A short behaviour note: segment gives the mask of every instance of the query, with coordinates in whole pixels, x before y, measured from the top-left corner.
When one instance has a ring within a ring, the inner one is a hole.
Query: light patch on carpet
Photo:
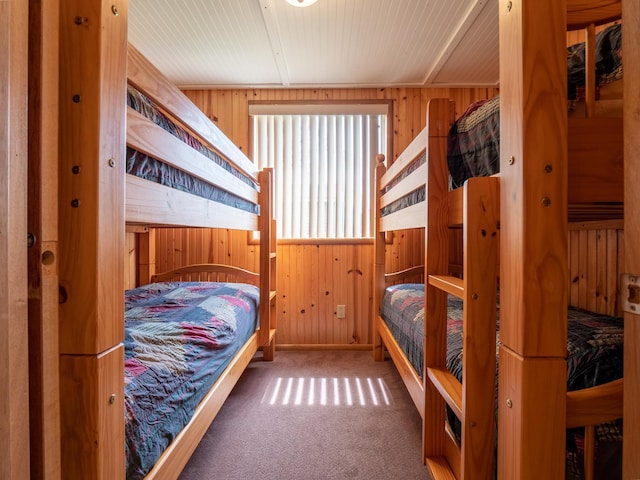
[[[270,381],[260,403],[275,406],[305,406],[309,407],[322,406],[345,407],[357,406],[364,407],[387,407],[393,404],[392,395],[383,378],[379,377],[368,377],[364,378],[358,377],[319,377],[279,377]]]

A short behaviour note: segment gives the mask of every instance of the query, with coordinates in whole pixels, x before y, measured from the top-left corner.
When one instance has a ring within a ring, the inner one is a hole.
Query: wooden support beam
[[[28,2],[21,0],[0,1],[0,89],[3,93],[0,97],[0,206],[0,301],[0,413],[0,478],[30,478],[29,461],[28,337],[27,332],[27,253],[26,249],[27,231],[27,142]]]
[[[640,236],[640,190],[638,186],[640,179],[640,124],[640,57],[636,52],[640,52],[640,3],[633,1],[623,1],[622,6],[622,15],[624,24],[623,49],[634,54],[625,56],[624,62],[625,75],[623,96],[625,104],[624,113],[624,169],[625,175],[624,236],[626,240],[623,273],[640,274],[640,254],[637,243]],[[637,313],[625,312],[624,407],[623,479],[640,478],[640,411],[637,406],[640,395],[640,317]]]
[[[503,346],[500,352],[498,475],[500,479],[523,478],[564,478],[564,459],[566,367],[564,362],[567,338],[567,148],[566,1],[548,0],[500,0],[501,156],[501,231],[500,235],[501,335]],[[509,398],[515,408],[503,408]]]
[[[125,112],[127,57],[127,0],[62,0],[60,4],[60,67],[59,104],[60,118],[59,203],[59,271],[61,298],[60,303],[60,390],[62,471],[68,479],[121,479],[125,476],[124,443],[124,357],[122,344],[124,333],[124,263],[125,226],[124,207],[125,179]]]
[[[30,453],[31,479],[61,479],[60,450],[59,366],[58,311],[58,183],[57,175],[58,161],[58,55],[59,3],[42,0],[29,0],[29,73],[28,218],[28,233],[32,243],[28,250],[29,320],[29,353]]]

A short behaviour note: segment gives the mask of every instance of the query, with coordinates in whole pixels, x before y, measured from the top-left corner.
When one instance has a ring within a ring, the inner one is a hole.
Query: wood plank
[[[427,140],[427,130],[425,129],[415,136],[406,149],[402,150],[402,154],[394,161],[389,165],[387,165],[387,172],[381,177],[380,188],[384,188],[413,162],[413,160],[423,152],[425,148]]]
[[[465,288],[463,280],[457,277],[448,276],[444,275],[428,275],[428,284],[446,292],[459,298],[464,298]]]
[[[549,0],[499,0],[501,107],[500,230],[501,337],[499,395],[498,478],[563,478],[564,460],[566,366],[565,362],[567,330],[566,318],[568,269],[567,248],[567,169],[566,3]],[[554,138],[555,142],[540,142],[541,138]],[[507,399],[511,400],[512,408],[504,408]],[[545,81],[541,83],[539,74],[545,71]],[[538,27],[546,24],[544,32]]]
[[[429,137],[427,145],[427,163],[429,168],[426,192],[427,203],[426,210],[425,255],[425,276],[447,274],[449,257],[448,220],[448,170],[446,162],[446,136],[439,136],[444,132],[436,127],[449,122],[450,114],[450,102],[446,100],[430,100],[427,118],[427,127],[431,132],[431,125],[438,135]],[[426,283],[425,288],[425,305],[424,320],[425,335],[424,356],[425,368],[445,366],[447,333],[446,324],[447,300],[445,293]],[[424,458],[444,455],[445,435],[443,427],[445,420],[444,403],[433,383],[427,382],[425,386],[425,412],[423,426],[423,454]]]
[[[463,224],[464,205],[463,200],[463,187],[455,189],[449,192],[449,221],[448,219],[449,226],[459,226]]]
[[[566,294],[567,207],[565,202],[567,185],[567,158],[566,89],[555,89],[550,86],[565,84],[566,56],[564,21],[566,17],[564,6],[548,0],[549,11],[541,5],[518,1],[510,11],[501,7],[501,78],[501,126],[501,278],[504,287],[500,309],[509,320],[501,326],[501,337],[504,343],[527,356],[563,356],[566,350]],[[551,75],[547,82],[536,82],[534,73],[542,68]],[[545,22],[549,27],[544,34],[533,26]],[[535,138],[556,138],[557,142],[539,142]],[[522,65],[522,70],[513,68],[513,64]],[[509,157],[514,157],[514,163],[508,164]],[[523,300],[526,288],[527,302]]]
[[[623,127],[621,118],[607,117],[594,117],[590,118],[570,117],[568,121],[568,174],[571,181],[571,185],[568,191],[568,204],[607,202],[623,202]]]
[[[626,244],[621,242],[624,253],[624,263],[620,273],[640,274],[640,253],[637,247],[637,240],[640,236],[640,191],[637,187],[640,181],[640,119],[637,112],[640,107],[640,91],[637,74],[625,77],[623,96],[625,104],[624,113],[624,155],[625,159],[624,172],[625,218],[624,233]],[[625,434],[623,448],[623,478],[640,478],[640,439],[640,412],[637,406],[637,400],[640,396],[640,317],[636,314],[624,312],[625,326],[624,374],[625,378],[624,393],[624,410]],[[640,3],[626,0],[622,5],[625,33],[623,37],[623,49],[628,52],[640,52]],[[636,72],[640,71],[640,57],[636,54],[625,58],[625,71]]]
[[[426,457],[425,461],[426,463],[427,469],[431,475],[434,479],[443,480],[455,480],[455,477],[447,461],[444,457]]]
[[[199,109],[174,85],[167,80],[152,64],[133,47],[128,45],[127,78],[129,82],[182,122],[184,125],[188,125],[213,147],[214,146],[225,158],[229,158],[233,163],[241,168],[244,172],[255,180],[257,176],[257,170],[255,166],[237,146]],[[222,118],[229,119],[233,118],[232,112]]]
[[[491,444],[495,438],[496,346],[496,319],[498,264],[499,185],[497,177],[469,178],[464,187],[464,251],[463,270],[464,274],[463,351],[463,369],[462,402],[463,408],[461,450],[461,475],[464,479],[469,477],[491,479],[494,474],[494,458],[486,453],[487,444]]]
[[[403,350],[399,347],[392,334],[389,328],[379,315],[374,320],[376,330],[381,336],[382,340],[388,351],[391,358],[421,417],[424,415],[424,388],[421,376],[418,375],[406,356]]]
[[[127,111],[127,145],[142,153],[148,155],[204,181],[252,203],[257,204],[258,200],[258,191],[215,162],[137,112],[128,106]]]
[[[394,186],[383,195],[381,197],[378,204],[380,208],[383,208],[406,195],[424,186],[427,172],[427,165],[423,164],[412,172],[401,182]]]
[[[60,6],[60,18],[91,18],[80,27],[73,22],[61,22],[60,43],[60,117],[59,213],[60,221],[59,276],[64,299],[60,305],[60,351],[67,354],[98,354],[123,340],[123,301],[124,215],[125,119],[126,71],[127,5],[118,5],[118,16],[112,14],[112,4],[103,0],[64,0]]]
[[[566,424],[567,428],[572,428],[598,424],[622,418],[623,414],[623,379],[619,379],[599,386],[582,389],[577,391],[567,392],[567,417]]]
[[[59,342],[58,337],[58,316],[59,284],[57,268],[58,258],[58,132],[59,7],[58,2],[34,1],[29,2],[29,80],[28,205],[28,231],[35,236],[35,244],[28,250],[29,334],[29,390],[30,474],[31,478],[61,479],[60,450]],[[19,127],[19,122],[10,121],[11,128]]]
[[[566,0],[567,10],[567,27],[570,31],[585,27],[591,24],[600,25],[620,18],[621,14],[621,0]]]
[[[499,449],[508,452],[508,455],[498,455],[498,478],[538,479],[543,478],[564,478],[565,468],[565,414],[564,401],[558,400],[566,398],[566,364],[565,359],[525,358],[502,345],[499,354],[499,394],[498,399],[499,421],[498,429]],[[527,431],[526,435],[520,435],[520,431]],[[536,449],[541,445],[546,446],[541,450]]]
[[[172,225],[227,228],[246,230],[258,230],[257,215],[199,197],[130,175],[126,175],[126,222],[155,226]]]
[[[588,264],[586,274],[587,293],[586,308],[591,311],[596,311],[597,276],[598,253],[597,244],[597,231],[592,230],[587,233],[587,251],[589,252],[587,255],[587,260]],[[606,261],[606,258],[602,260]]]
[[[438,391],[447,404],[458,418],[459,419],[463,420],[462,405],[462,385],[445,367],[431,367],[427,369],[427,375],[430,381]]]
[[[25,247],[25,238],[27,230],[27,186],[28,178],[27,163],[28,119],[27,115],[28,83],[28,2],[16,0],[0,2],[0,87],[4,93],[0,98],[0,203],[4,206],[0,211],[0,263],[3,267],[0,271],[0,387],[0,409],[3,413],[0,422],[0,447],[3,453],[0,463],[0,478],[30,478],[29,455],[29,383],[27,288],[27,253]]]
[[[393,213],[387,215],[379,219],[380,225],[380,229],[384,231],[390,231],[417,228],[424,228],[425,224],[425,202],[420,202]]]
[[[61,355],[60,360],[61,385],[60,389],[63,394],[63,401],[61,405],[62,449],[62,470],[65,478],[76,479],[92,478],[98,480],[107,480],[124,478],[125,462],[123,447],[125,441],[124,432],[124,348],[121,344],[99,355]]]

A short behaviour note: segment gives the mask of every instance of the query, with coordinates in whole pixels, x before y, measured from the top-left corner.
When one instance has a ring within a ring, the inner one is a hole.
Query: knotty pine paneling
[[[284,244],[277,247],[278,315],[277,343],[295,345],[366,345],[371,343],[373,245],[369,244],[346,245],[337,243],[329,244],[298,245]],[[243,151],[250,156],[251,146],[248,110],[250,101],[278,101],[391,100],[394,106],[391,121],[393,136],[390,140],[392,162],[424,127],[428,101],[432,98],[452,98],[456,105],[456,115],[461,115],[471,102],[491,97],[498,93],[497,89],[362,88],[358,89],[307,89],[189,90],[184,92]],[[177,229],[158,229],[156,240],[156,264],[158,272],[192,262],[224,262],[254,270],[258,269],[258,246],[249,244],[246,232],[234,232],[223,230]],[[396,232],[387,249],[387,271],[396,270],[421,263],[424,251],[424,236],[422,231]],[[346,319],[338,319],[335,313],[337,304],[346,304]]]
[[[624,239],[622,228],[607,228],[603,226],[598,228],[580,228],[570,227],[568,243],[569,275],[568,297],[570,305],[596,312],[609,315],[620,314],[619,289],[618,281],[619,275],[622,271],[620,262],[624,257],[623,253]]]

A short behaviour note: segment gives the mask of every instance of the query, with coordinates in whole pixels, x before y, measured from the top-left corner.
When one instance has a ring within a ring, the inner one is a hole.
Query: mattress
[[[147,285],[125,292],[125,444],[128,480],[143,478],[153,466],[161,454],[192,417],[194,410],[238,351],[255,331],[258,325],[259,297],[258,288],[252,285],[209,282],[167,282]]]
[[[221,189],[198,178],[185,171],[164,163],[155,158],[128,146],[126,152],[126,173],[153,182],[252,213],[259,213],[259,206],[248,201],[228,191]],[[255,182],[199,139],[195,137],[162,112],[153,101],[130,85],[127,92],[127,104],[131,108],[210,160],[253,188],[257,189]]]
[[[621,378],[623,370],[623,318],[606,316],[570,307],[568,311],[567,372],[567,390],[571,391],[600,385]],[[424,284],[399,284],[387,288],[384,295],[380,315],[419,376],[423,377],[424,313]],[[446,367],[458,380],[462,382],[463,332],[463,302],[456,297],[448,296],[448,305]],[[618,459],[621,452],[622,428],[621,422],[610,422],[596,427],[596,440],[602,453],[595,466],[602,470],[605,478],[620,478],[613,470],[621,465]],[[582,478],[582,456],[584,441],[582,429],[571,429],[567,435],[567,478]],[[455,431],[459,431],[458,419],[451,413],[447,416]],[[498,307],[496,346],[500,346]],[[606,451],[612,466],[603,465]]]

